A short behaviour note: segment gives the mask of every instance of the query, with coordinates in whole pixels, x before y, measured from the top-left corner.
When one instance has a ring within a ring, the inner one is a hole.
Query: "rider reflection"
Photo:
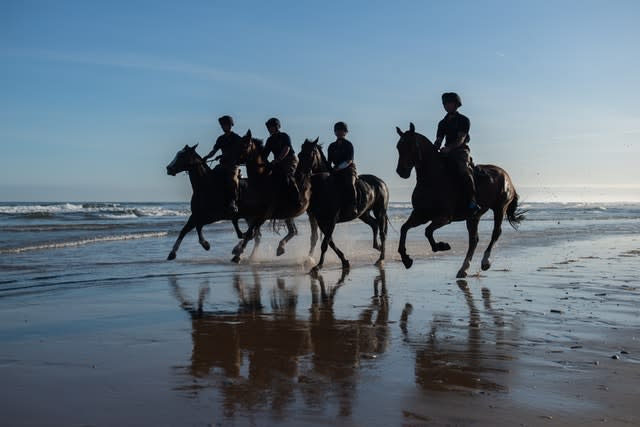
[[[305,405],[326,410],[336,404],[339,416],[350,416],[357,389],[358,373],[363,356],[372,355],[369,359],[386,350],[389,341],[388,312],[389,308],[384,270],[380,269],[373,281],[373,295],[370,303],[362,309],[356,319],[339,319],[334,312],[334,302],[349,273],[345,269],[335,284],[327,285],[321,275],[311,278],[311,306],[306,316],[304,309],[300,309],[297,286],[287,286],[287,277],[276,278],[263,288],[263,279],[256,269],[251,277],[244,274],[233,275],[232,286],[238,300],[235,312],[208,311],[203,307],[211,292],[207,281],[200,285],[196,301],[192,302],[179,284],[178,276],[170,278],[173,295],[191,318],[192,353],[190,365],[186,367],[187,384],[178,389],[192,391],[196,396],[202,388],[216,387],[221,394],[225,417],[234,417],[239,411],[268,410],[273,416],[282,417],[286,409],[294,404],[296,392],[302,394]],[[263,289],[267,294],[271,311],[263,305]]]

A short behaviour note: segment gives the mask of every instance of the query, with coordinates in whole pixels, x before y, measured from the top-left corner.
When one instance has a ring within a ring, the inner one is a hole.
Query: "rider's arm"
[[[202,159],[206,161],[207,160],[210,158],[212,158],[218,150],[217,143],[210,152],[202,158]]]
[[[445,133],[444,124],[444,120],[443,120],[439,122],[437,130],[436,139],[434,142],[434,147],[435,145],[436,149],[440,149],[441,146],[444,139]]]

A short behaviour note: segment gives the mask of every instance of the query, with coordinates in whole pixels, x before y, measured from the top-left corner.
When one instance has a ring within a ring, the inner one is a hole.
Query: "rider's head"
[[[334,124],[334,134],[335,134],[337,138],[344,138],[348,132],[348,127],[346,123],[341,121]]]
[[[445,110],[449,113],[456,111],[462,104],[461,97],[456,93],[452,92],[442,93],[442,102]]]
[[[272,135],[277,132],[280,128],[280,121],[276,118],[271,118],[266,121],[265,125],[267,128],[270,134]]]
[[[217,119],[220,125],[224,132],[229,132],[233,126],[234,124],[233,119],[230,115],[225,115]]]

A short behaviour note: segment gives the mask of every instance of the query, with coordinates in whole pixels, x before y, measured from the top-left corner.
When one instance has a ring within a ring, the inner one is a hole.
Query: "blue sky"
[[[462,112],[471,118],[472,153],[477,163],[493,163],[506,168],[525,197],[540,193],[554,194],[555,187],[593,188],[606,199],[610,187],[623,187],[624,198],[640,198],[640,54],[640,1],[377,2],[216,2],[90,1],[38,2],[5,0],[0,3],[0,201],[29,200],[188,200],[191,191],[186,176],[167,177],[164,167],[184,144],[198,142],[204,155],[220,133],[216,118],[224,113],[234,115],[238,134],[251,128],[255,136],[266,138],[265,119],[278,116],[297,149],[306,137],[332,142],[332,123],[342,119],[349,124],[359,172],[377,174],[390,184],[393,200],[407,199],[414,180],[405,181],[396,176],[395,125],[406,129],[412,120],[420,132],[433,139],[438,120],[444,115],[439,94],[454,90],[463,96]]]

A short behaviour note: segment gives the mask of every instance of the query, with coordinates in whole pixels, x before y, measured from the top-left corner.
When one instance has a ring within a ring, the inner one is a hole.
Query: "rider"
[[[354,151],[352,143],[345,138],[348,132],[347,124],[343,122],[337,122],[334,126],[334,133],[336,137],[336,141],[330,144],[328,148],[328,160],[333,166],[332,173],[342,185],[343,196],[345,204],[343,213],[349,216],[353,214],[357,216],[356,195],[356,190],[355,186],[357,177],[356,167],[354,161]]]
[[[238,151],[241,146],[241,137],[230,129],[234,126],[233,117],[226,115],[219,118],[218,121],[224,133],[218,137],[213,148],[207,155],[203,157],[204,161],[214,156],[218,149],[222,151],[218,167],[222,169],[226,178],[226,189],[228,193],[228,209],[232,215],[236,215],[238,211],[237,203],[239,194],[239,169],[237,163]]]
[[[449,92],[442,94],[442,102],[447,114],[438,124],[436,139],[434,143],[435,147],[442,153],[447,154],[456,171],[462,179],[464,195],[468,203],[468,208],[472,214],[476,214],[481,210],[476,201],[476,189],[471,161],[470,150],[468,143],[470,140],[469,132],[470,126],[470,120],[465,116],[461,114],[457,111],[462,105],[461,97],[456,93]],[[441,149],[439,149],[444,139],[446,145]]]
[[[294,176],[298,163],[298,159],[293,149],[290,138],[286,133],[280,131],[280,121],[276,118],[271,118],[264,123],[270,135],[267,140],[262,153],[262,157],[267,161],[269,154],[273,153],[274,159],[270,164],[274,173],[285,186],[288,191],[288,195],[291,202],[298,204],[300,196],[298,187]]]

